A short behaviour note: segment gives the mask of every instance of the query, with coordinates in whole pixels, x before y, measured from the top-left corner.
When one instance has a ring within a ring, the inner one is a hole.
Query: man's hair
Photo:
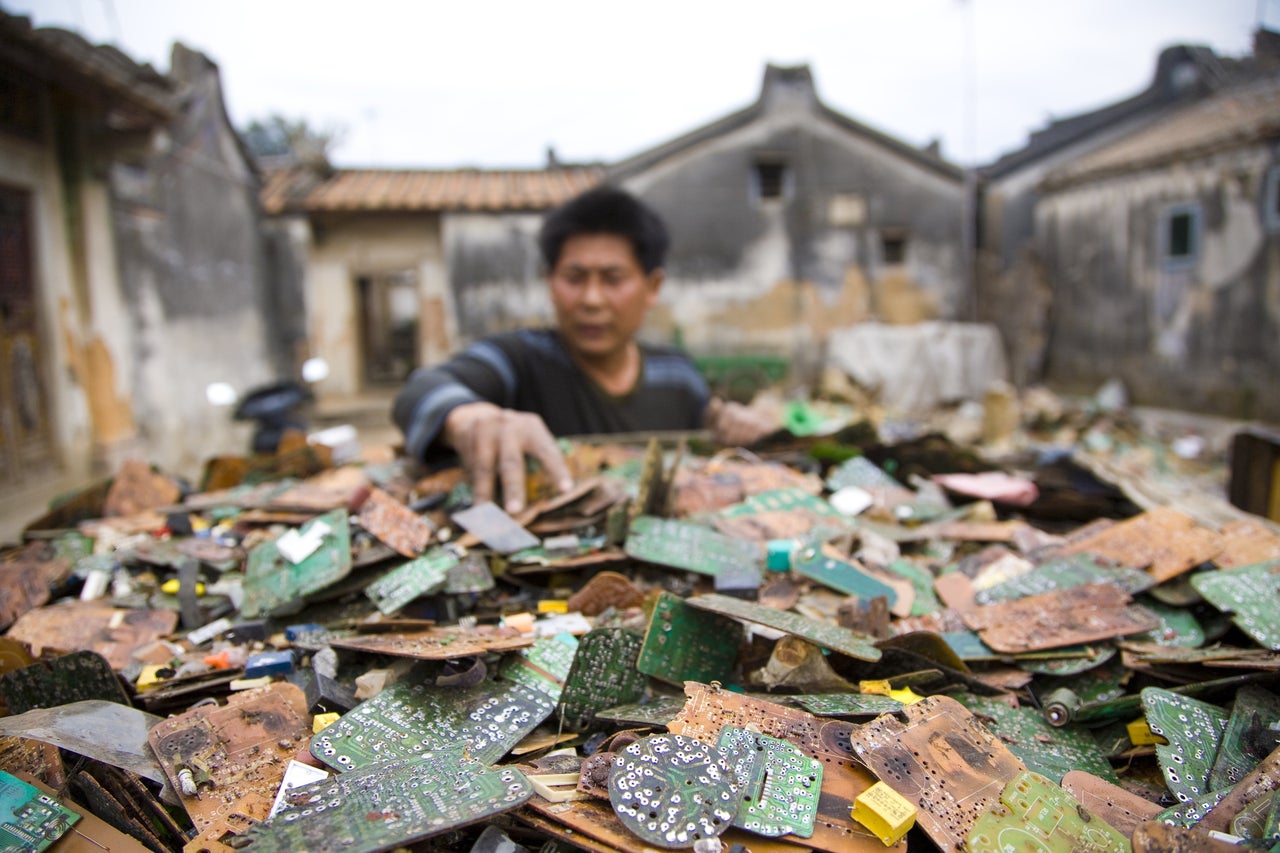
[[[610,186],[603,186],[588,191],[551,210],[545,217],[539,235],[538,241],[547,269],[555,269],[565,242],[573,236],[604,234],[620,236],[631,243],[636,259],[646,274],[663,267],[670,240],[666,226],[656,212],[626,191]]]

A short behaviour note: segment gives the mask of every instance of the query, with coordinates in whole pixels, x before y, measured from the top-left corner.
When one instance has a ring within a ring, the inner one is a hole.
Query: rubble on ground
[[[784,418],[805,428],[777,434],[752,452],[706,447],[700,435],[621,445],[608,437],[564,445],[579,486],[560,496],[532,477],[529,509],[514,517],[472,498],[460,470],[432,471],[370,448],[361,459],[336,466],[325,449],[293,435],[275,455],[210,459],[197,485],[131,461],[105,481],[68,497],[28,527],[24,543],[0,550],[0,785],[9,811],[0,832],[11,849],[198,851],[701,851],[1006,850],[1009,838],[1050,849],[1166,851],[1280,843],[1280,527],[1221,500],[1225,448],[1212,436],[1154,433],[1119,404],[1072,406],[1048,393],[993,389],[984,405],[899,421],[837,404],[798,403]]]

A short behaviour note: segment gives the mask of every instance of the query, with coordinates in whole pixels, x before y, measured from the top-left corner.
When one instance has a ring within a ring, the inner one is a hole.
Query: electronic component
[[[1220,707],[1159,688],[1147,687],[1140,694],[1147,722],[1152,732],[1166,739],[1169,744],[1156,746],[1157,758],[1169,789],[1183,804],[1208,792],[1210,775],[1221,743],[1228,718],[1227,713]]]
[[[1268,755],[1276,748],[1278,732],[1274,726],[1280,723],[1280,697],[1255,685],[1246,685],[1237,691],[1224,735],[1209,778],[1209,791],[1236,785]]]
[[[544,692],[556,700],[560,698],[564,683],[574,660],[580,642],[572,634],[562,633],[535,641],[531,647],[506,657],[500,670],[501,677]]]
[[[1108,583],[1094,583],[973,609],[962,613],[963,622],[978,633],[984,643],[998,652],[1019,653],[1043,650],[1102,640],[1151,630],[1159,624],[1155,616],[1139,606],[1130,606],[1130,594]]]
[[[247,618],[268,615],[297,604],[304,596],[322,589],[345,577],[351,570],[350,530],[345,509],[337,509],[316,518],[274,540],[262,543],[251,550],[247,556],[243,584],[244,598],[240,613]],[[282,548],[282,541],[294,533],[304,543],[298,554]]]
[[[465,510],[454,513],[451,517],[453,521],[469,533],[475,536],[488,547],[499,554],[509,554],[538,546],[539,540],[509,515],[491,501],[476,504]]]
[[[845,594],[867,600],[881,596],[886,598],[891,609],[897,604],[898,592],[888,584],[870,574],[866,568],[851,558],[840,558],[816,546],[808,546],[801,549],[792,556],[792,568],[794,572]]]
[[[51,660],[41,660],[23,668],[4,673],[0,678],[0,691],[3,695],[10,714],[20,714],[35,708],[49,708],[84,700],[104,700],[128,706],[130,702],[122,684],[104,657],[94,651],[76,651]]]
[[[560,715],[567,728],[580,731],[590,726],[599,710],[633,702],[642,696],[649,679],[636,668],[643,640],[639,634],[622,628],[598,628],[581,637],[561,694]]]
[[[59,839],[80,819],[80,815],[68,809],[51,796],[6,772],[0,770],[0,846],[6,851],[43,851]]]
[[[852,817],[873,833],[887,846],[899,842],[915,823],[917,809],[911,802],[883,782],[878,781],[854,800],[852,811]]]
[[[898,714],[884,715],[849,732],[853,751],[877,777],[913,803],[918,810],[917,821],[941,850],[960,849],[979,817],[997,804],[1005,785],[1026,769],[1018,758],[969,711],[949,696],[935,695],[904,707]]]
[[[1004,786],[998,802],[979,816],[968,836],[964,849],[972,853],[1004,853],[1015,846],[1022,849],[1068,853],[1083,851],[1090,853],[1130,853],[1129,839],[1092,814],[1054,782],[1037,773],[1024,771]]]
[[[225,706],[203,705],[161,721],[149,732],[147,740],[196,828],[200,843],[213,844],[227,834],[242,834],[253,822],[267,819],[287,765],[309,734],[310,720],[303,691],[291,684],[281,682],[230,696]]]
[[[723,754],[717,748],[692,738],[679,735],[659,734],[637,740],[618,753],[609,778],[609,798],[616,815],[634,833],[647,842],[666,849],[688,848],[701,839],[718,837],[730,826],[739,809],[739,785]]]
[[[422,554],[429,546],[434,531],[432,525],[405,505],[381,489],[373,487],[360,507],[357,522],[369,533],[401,555],[412,559]]]
[[[707,742],[718,742],[723,727],[732,726],[786,740],[800,749],[803,754],[822,763],[824,770],[817,816],[813,834],[805,843],[815,849],[836,853],[854,853],[884,850],[884,845],[856,823],[850,813],[850,803],[876,780],[858,760],[850,743],[850,736],[858,727],[848,722],[820,717],[766,700],[733,693],[717,686],[689,682],[684,685],[687,701],[679,715],[667,725],[670,731]]]
[[[1222,548],[1221,538],[1214,531],[1198,526],[1191,517],[1172,507],[1165,506],[1155,508],[1134,517],[1107,527],[1099,532],[1073,542],[1064,550],[1064,554],[1090,553],[1136,569],[1145,569],[1157,583],[1171,579],[1216,556]]]
[[[958,694],[955,698],[982,721],[986,727],[1020,759],[1028,769],[1047,777],[1056,784],[1069,770],[1078,769],[1113,782],[1119,782],[1110,763],[1099,748],[1096,741],[1087,731],[1075,726],[1054,727],[1047,722],[1039,711],[1029,708],[1013,708],[995,699],[968,694]]]
[[[739,623],[730,618],[692,607],[679,597],[664,590],[656,601],[645,635],[637,666],[640,672],[679,686],[687,680],[708,681],[729,681],[737,658],[742,631]]]
[[[1267,649],[1280,650],[1280,609],[1275,606],[1277,594],[1280,590],[1280,560],[1270,562],[1194,574],[1190,580],[1195,590],[1218,609],[1233,614],[1233,622],[1250,637]]]
[[[289,853],[303,849],[312,853],[369,853],[412,845],[417,841],[484,820],[519,807],[533,795],[532,787],[519,771],[512,767],[491,768],[454,748],[394,759],[342,774],[332,779],[294,788],[286,792],[282,809],[270,822],[253,827],[235,849],[258,853]]]
[[[706,594],[686,599],[686,604],[692,607],[774,628],[805,640],[815,645],[835,651],[863,661],[877,662],[883,653],[875,647],[871,638],[837,626],[823,623],[799,614],[717,594]]]
[[[740,786],[740,807],[732,825],[761,835],[776,836],[791,834],[807,838],[813,834],[823,774],[821,762],[806,756],[795,746],[787,741],[732,726],[724,726],[717,747],[727,760]]]
[[[838,693],[834,694],[809,694],[792,696],[787,698],[812,714],[825,717],[871,717],[898,711],[903,707],[903,703],[887,695],[863,693]]]
[[[489,681],[467,688],[438,687],[401,680],[347,713],[339,721],[312,737],[310,750],[316,758],[342,772],[363,768],[383,760],[431,753],[466,743],[469,756],[489,765],[496,762],[553,712],[557,700],[543,691],[512,682]]]
[[[743,566],[754,567],[758,583],[763,577],[764,548],[758,543],[737,539],[700,525],[649,516],[639,516],[632,521],[624,547],[626,554],[634,559],[715,577],[723,571],[740,572]]]
[[[1077,554],[1048,561],[1026,573],[977,591],[974,598],[977,603],[983,605],[1012,600],[1092,583],[1109,582],[1132,594],[1136,594],[1154,586],[1155,580],[1146,572],[1120,565],[1110,565],[1089,554]]]
[[[1115,783],[1107,781],[1080,770],[1072,770],[1063,776],[1061,787],[1089,811],[1096,815],[1127,838],[1131,837],[1134,829],[1143,822],[1153,819],[1161,810],[1159,805],[1126,790]]]
[[[402,565],[365,587],[365,594],[383,614],[393,614],[416,598],[436,591],[445,585],[450,571],[458,565],[458,557],[451,551],[441,548],[436,548]]]

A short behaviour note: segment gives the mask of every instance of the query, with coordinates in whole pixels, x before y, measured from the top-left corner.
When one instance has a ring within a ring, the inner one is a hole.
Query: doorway
[[[360,318],[361,341],[364,384],[369,388],[397,386],[405,380],[416,365],[419,333],[419,310],[418,277],[416,271],[406,270],[357,277]]]
[[[29,192],[0,186],[0,485],[16,485],[39,474],[47,473],[53,462],[49,419],[36,311],[35,274],[32,251],[31,196]]]

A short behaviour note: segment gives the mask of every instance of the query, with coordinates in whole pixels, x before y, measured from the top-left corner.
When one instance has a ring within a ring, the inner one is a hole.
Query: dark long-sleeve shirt
[[[394,401],[392,417],[405,436],[408,454],[423,460],[440,434],[449,411],[464,403],[488,401],[501,407],[538,414],[555,436],[701,428],[710,394],[707,385],[686,354],[674,348],[641,343],[642,367],[636,386],[626,394],[614,397],[601,389],[575,365],[557,333],[550,329],[512,331],[484,338],[440,366],[415,370]]]

